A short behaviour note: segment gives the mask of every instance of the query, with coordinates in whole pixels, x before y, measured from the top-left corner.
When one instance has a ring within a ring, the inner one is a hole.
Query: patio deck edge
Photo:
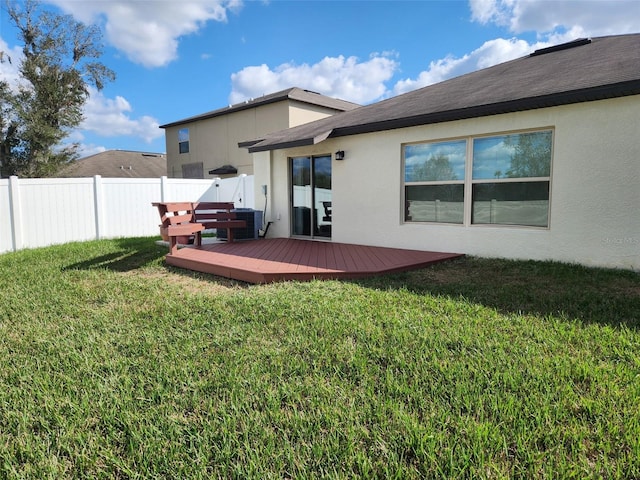
[[[241,253],[233,254],[228,251],[228,247],[223,246],[225,259],[216,256],[216,252],[209,247],[190,247],[180,250],[175,255],[166,255],[166,265],[223,277],[254,284],[262,284],[288,280],[297,281],[309,281],[315,279],[354,279],[396,273],[423,268],[434,264],[464,256],[464,254],[408,250],[383,247],[372,247],[342,244],[348,248],[355,248],[368,249],[375,248],[382,252],[392,253],[395,258],[399,253],[401,258],[382,267],[379,263],[375,266],[365,262],[360,264],[355,263],[344,269],[332,269],[323,267],[306,265],[302,268],[295,262],[270,258],[265,262],[264,258],[252,260]],[[421,258],[412,260],[417,252]],[[233,258],[235,254],[238,259],[237,265]],[[279,244],[273,247],[277,249]]]

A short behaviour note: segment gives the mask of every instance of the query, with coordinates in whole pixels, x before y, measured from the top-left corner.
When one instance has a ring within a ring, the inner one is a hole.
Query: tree
[[[6,0],[5,9],[18,31],[18,37],[23,44],[23,58],[19,67],[20,84],[11,90],[5,82],[0,82],[0,163],[3,176],[15,174],[28,177],[53,175],[61,166],[77,157],[77,145],[62,146],[62,142],[83,119],[82,109],[89,96],[89,86],[101,90],[106,82],[115,80],[115,73],[96,60],[101,56],[101,33],[97,26],[88,26],[76,21],[70,16],[40,10],[36,0],[28,0],[23,4]]]
[[[457,180],[457,176],[450,163],[448,155],[440,153],[436,155],[433,155],[421,165],[416,166],[413,174],[414,178],[422,180],[440,181],[453,180]]]
[[[504,145],[514,149],[511,160],[510,169],[506,172],[506,176],[511,178],[530,177],[546,177],[550,175],[551,153],[551,132],[535,132],[515,135],[509,135],[505,137]]]
[[[6,81],[0,81],[0,167],[2,167],[10,162],[11,153],[18,145],[19,141],[17,137],[18,127],[12,115],[14,99],[11,92],[9,85]]]

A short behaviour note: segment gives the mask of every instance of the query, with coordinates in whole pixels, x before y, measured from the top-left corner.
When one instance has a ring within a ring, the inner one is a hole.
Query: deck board
[[[401,249],[295,239],[277,238],[233,242],[229,243],[218,242],[197,247],[193,246],[179,249],[177,253],[166,257],[167,264],[182,268],[226,277],[251,283],[268,283],[276,281],[297,280],[355,278],[420,268],[439,262],[460,257],[462,254]]]

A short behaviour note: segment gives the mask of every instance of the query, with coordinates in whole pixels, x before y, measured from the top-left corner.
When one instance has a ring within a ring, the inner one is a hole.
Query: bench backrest
[[[195,222],[202,223],[214,223],[218,221],[233,220],[237,218],[236,213],[232,211],[235,207],[233,202],[197,202],[193,204],[193,218]]]
[[[163,227],[185,223],[192,222],[194,217],[193,212],[193,204],[189,202],[156,202],[152,204],[157,207],[160,215]]]

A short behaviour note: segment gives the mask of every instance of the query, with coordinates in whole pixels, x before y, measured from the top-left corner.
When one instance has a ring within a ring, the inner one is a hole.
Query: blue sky
[[[117,73],[117,79],[100,92],[93,92],[85,108],[85,122],[68,139],[80,143],[83,156],[110,149],[165,152],[164,131],[157,126],[294,86],[363,104],[367,104],[530,53],[536,49],[581,37],[640,32],[640,2],[636,0],[539,0],[351,1],[329,0],[322,1],[158,0],[41,0],[43,7],[73,15],[77,20],[101,26],[105,45],[102,61]],[[0,18],[0,50],[9,54],[14,62],[0,64],[0,76],[13,84],[20,55],[13,28],[2,11]]]

